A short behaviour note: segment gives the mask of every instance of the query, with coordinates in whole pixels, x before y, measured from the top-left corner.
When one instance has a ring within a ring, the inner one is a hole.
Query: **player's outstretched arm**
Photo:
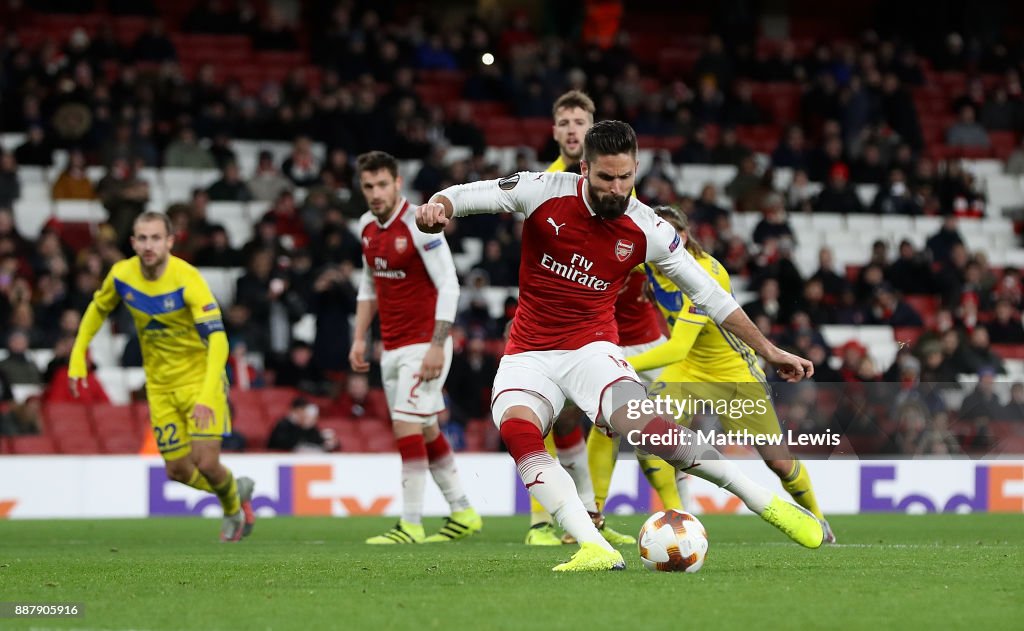
[[[575,181],[561,180],[562,189],[558,189],[558,185],[552,185],[543,173],[520,172],[501,179],[486,180],[451,186],[433,195],[427,202],[416,209],[416,224],[421,231],[430,234],[441,232],[452,218],[477,214],[511,213],[518,212],[528,214],[555,191],[560,191],[575,186]]]
[[[741,308],[737,308],[720,323],[723,328],[733,333],[752,348],[769,363],[776,367],[777,373],[784,381],[795,382],[814,376],[814,365],[808,360],[778,348],[766,338]]]
[[[654,226],[649,235],[648,260],[656,264],[668,278],[687,295],[711,318],[725,329],[736,335],[776,368],[779,376],[787,381],[794,382],[810,377],[814,374],[813,364],[805,359],[779,349],[761,333],[731,295],[722,288],[682,247],[673,229],[666,223]]]

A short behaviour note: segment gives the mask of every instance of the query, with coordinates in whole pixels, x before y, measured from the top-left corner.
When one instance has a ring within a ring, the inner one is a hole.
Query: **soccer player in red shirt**
[[[366,540],[371,544],[431,543],[453,541],[473,534],[482,528],[482,521],[464,494],[449,444],[437,425],[438,414],[444,410],[442,390],[452,359],[450,328],[455,316],[459,287],[449,246],[443,237],[427,235],[414,227],[414,209],[400,194],[402,182],[394,156],[375,150],[358,157],[357,166],[361,189],[370,208],[359,221],[364,261],[358,297],[354,335],[348,361],[355,372],[368,372],[366,337],[375,313],[379,313],[383,353],[381,360],[382,378],[402,463],[403,509],[398,524],[386,533]],[[453,511],[437,534],[426,537],[422,523],[423,494],[428,469]]]
[[[645,205],[630,196],[636,178],[637,139],[632,127],[619,121],[601,121],[586,132],[581,174],[521,172],[502,179],[448,187],[416,209],[416,225],[425,232],[438,234],[453,216],[503,212],[525,214],[520,275],[520,303],[494,384],[491,412],[526,487],[582,546],[571,560],[553,568],[557,571],[599,571],[625,568],[623,558],[602,536],[578,496],[571,477],[544,449],[543,437],[566,400],[570,399],[601,428],[616,432],[675,467],[711,481],[737,495],[748,508],[805,547],[819,548],[825,532],[816,518],[753,481],[709,445],[702,445],[693,432],[645,408],[646,391],[620,349],[613,305],[631,269],[647,261],[654,264],[714,320],[758,351],[787,380],[796,381],[814,374],[811,362],[773,346],[732,299],[687,253],[674,229]]]

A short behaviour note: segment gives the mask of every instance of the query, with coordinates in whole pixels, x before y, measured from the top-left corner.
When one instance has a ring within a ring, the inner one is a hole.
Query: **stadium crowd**
[[[374,148],[423,164],[407,187],[426,196],[450,184],[500,177],[499,167],[484,159],[491,135],[487,111],[533,119],[549,117],[552,101],[567,88],[584,88],[597,103],[597,117],[631,121],[642,139],[664,138],[653,164],[641,164],[636,193],[646,203],[676,205],[690,217],[698,240],[757,296],[744,307],[767,335],[813,360],[820,382],[955,382],[958,373],[982,374],[982,383],[1004,366],[991,344],[1024,344],[1024,287],[1019,270],[989,266],[984,252],[968,251],[957,224],[988,213],[983,189],[958,156],[989,155],[1007,159],[1006,172],[1024,175],[1024,146],[1013,147],[1024,125],[1023,58],[1000,40],[985,45],[956,33],[927,47],[868,31],[855,38],[826,41],[787,40],[760,47],[725,28],[704,38],[688,72],[665,75],[632,53],[634,35],[624,28],[603,45],[540,31],[523,11],[493,21],[471,16],[457,29],[425,7],[397,19],[358,1],[306,8],[326,28],[310,34],[294,28],[274,9],[260,16],[247,3],[199,2],[180,22],[182,32],[249,36],[253,49],[303,51],[317,72],[302,66],[252,91],[208,61],[187,70],[152,3],[110,3],[109,10],[152,16],[137,40],[123,42],[109,25],[26,46],[18,28],[8,28],[0,45],[3,131],[25,133],[24,143],[0,156],[0,313],[8,355],[0,364],[0,396],[10,402],[12,384],[52,384],[45,398],[61,401],[68,354],[82,312],[109,267],[126,254],[128,230],[151,196],[142,168],[220,169],[221,177],[209,187],[180,192],[166,210],[176,230],[175,254],[202,267],[244,267],[233,305],[224,305],[232,352],[228,370],[236,387],[290,386],[314,396],[335,397],[341,415],[357,414],[369,383],[347,377],[348,326],[318,326],[312,344],[292,339],[292,326],[307,312],[326,323],[347,322],[355,309],[354,271],[361,265],[361,247],[351,228],[365,208],[353,170],[355,155]],[[509,216],[454,221],[446,233],[456,254],[468,238],[483,241],[482,259],[465,275],[456,326],[450,397],[452,426],[488,415],[486,401],[503,332],[517,305],[510,297],[500,318],[491,317],[484,288],[517,285],[520,223]],[[787,214],[824,212],[946,216],[923,250],[906,240],[895,251],[875,242],[859,268],[837,269],[827,248],[820,252],[820,270],[807,277],[794,264],[795,235]],[[73,228],[53,219],[34,241],[21,237],[11,209],[20,197],[19,166],[52,166],[56,150],[68,160],[52,184],[52,199],[99,199],[109,217],[87,243],[69,237]],[[824,324],[884,324],[915,329],[918,340],[890,366],[876,366],[860,344],[831,349],[817,329]],[[208,204],[221,201],[246,202],[258,210],[254,238],[241,249],[232,248],[226,229],[208,218]],[[738,174],[722,188],[709,184],[695,197],[679,191],[672,167],[682,164],[736,165]],[[914,97],[938,70],[962,75],[962,92],[944,94],[944,110],[919,112]],[[263,151],[253,172],[241,173],[232,140],[288,140],[292,150],[282,163]],[[438,103],[425,76],[441,71],[461,77],[457,105]],[[558,153],[551,142],[520,148],[516,168],[536,169]],[[789,119],[756,94],[781,83],[798,97]],[[733,213],[763,214],[749,242],[733,229]],[[28,348],[54,348],[55,357],[43,375],[25,355]],[[10,433],[33,432],[32,414],[7,415],[4,427]],[[856,184],[877,184],[878,195],[866,206],[853,190]],[[90,13],[89,3],[53,2],[52,10]],[[35,9],[9,2],[5,18],[17,13],[29,25]],[[445,160],[452,145],[470,147],[469,159]],[[129,342],[122,364],[139,366],[138,346]],[[792,169],[791,184],[779,186],[774,173]],[[93,182],[86,167],[99,165],[106,173]],[[892,450],[920,451],[920,438]],[[251,352],[266,358],[263,367],[248,361]],[[133,330],[123,313],[116,328]],[[776,134],[766,148],[762,130]],[[1008,405],[1022,406],[1023,390]],[[321,160],[312,141],[326,146]]]

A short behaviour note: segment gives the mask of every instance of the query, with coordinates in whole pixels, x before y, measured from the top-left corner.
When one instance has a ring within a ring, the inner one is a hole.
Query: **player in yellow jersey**
[[[197,269],[170,254],[174,241],[169,220],[165,214],[149,211],[135,219],[131,241],[136,256],[115,264],[84,313],[72,352],[68,372],[72,393],[77,396],[79,386],[85,387],[87,347],[109,313],[122,301],[133,317],[141,345],[152,428],[170,479],[218,496],[224,511],[221,540],[237,541],[252,531],[254,519],[251,503],[254,484],[250,478],[237,478],[220,461],[221,440],[230,430],[225,367],[229,349],[219,306]]]
[[[639,372],[664,367],[652,389],[652,394],[661,389],[668,395],[695,394],[703,399],[724,400],[739,399],[752,401],[753,414],[719,415],[719,421],[727,432],[746,432],[759,435],[777,435],[782,433],[765,385],[766,379],[753,350],[734,335],[719,327],[682,292],[655,268],[648,264],[647,273],[655,302],[664,315],[672,330],[670,341],[645,352],[627,357],[627,361]],[[767,466],[775,473],[794,500],[822,521],[826,542],[833,543],[835,539],[818,505],[809,475],[799,460],[795,459],[784,444],[758,448]],[[731,280],[723,265],[704,251],[690,234],[687,217],[670,207],[662,206],[654,209],[657,214],[676,229],[684,245],[702,267],[727,291],[731,293]]]

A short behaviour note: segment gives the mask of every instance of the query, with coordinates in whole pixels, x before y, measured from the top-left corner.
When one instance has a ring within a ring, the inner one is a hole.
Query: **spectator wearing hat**
[[[303,397],[296,397],[292,402],[288,414],[279,420],[272,431],[267,443],[268,449],[274,450],[298,452],[312,451],[317,452],[329,452],[337,449],[337,442],[334,433],[329,429],[321,429],[316,426],[319,416],[319,407]]]
[[[864,212],[864,207],[849,180],[849,169],[844,163],[835,163],[830,170],[828,183],[816,198],[813,205],[814,210],[818,212],[840,213],[847,214]]]

